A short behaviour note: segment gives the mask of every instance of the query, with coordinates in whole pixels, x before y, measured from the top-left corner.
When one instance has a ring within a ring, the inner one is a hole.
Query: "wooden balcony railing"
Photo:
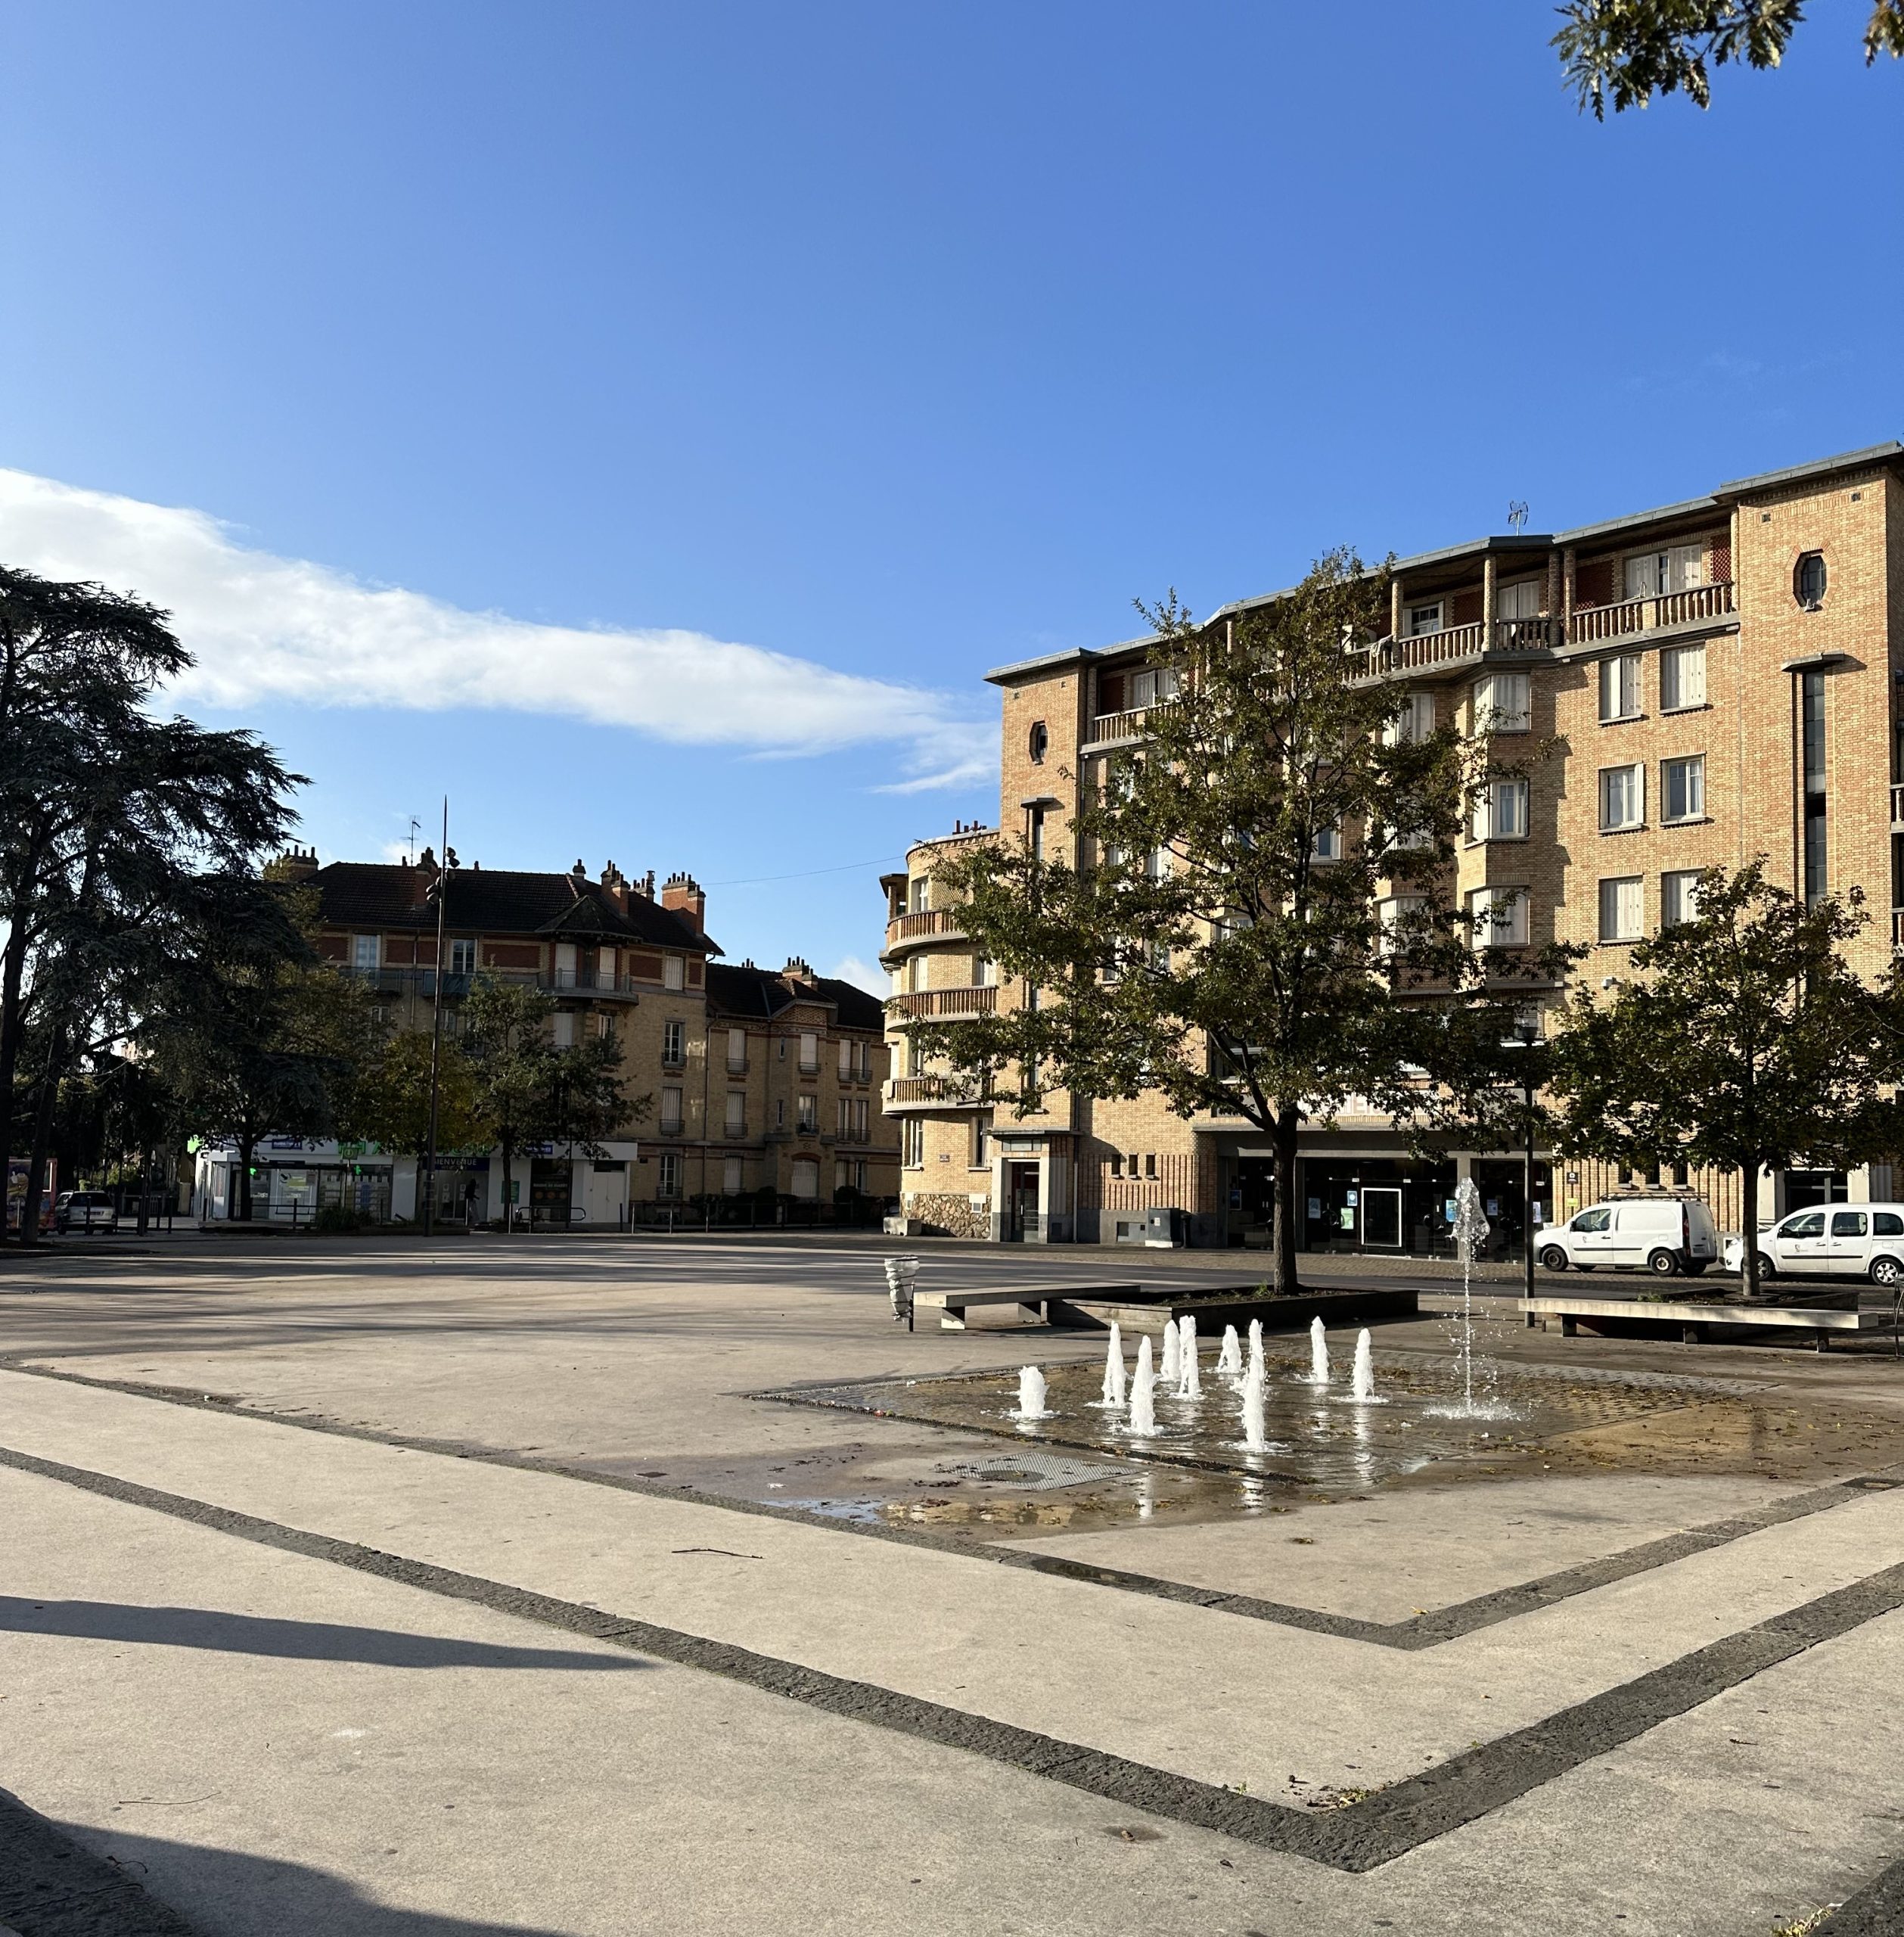
[[[1629,599],[1612,605],[1576,608],[1567,626],[1569,644],[1588,644],[1722,617],[1736,610],[1734,583],[1724,581],[1656,597]]]
[[[983,1100],[961,1080],[934,1074],[890,1079],[884,1087],[884,1102],[888,1105],[903,1106],[909,1104],[979,1102]]]
[[[964,987],[905,993],[890,997],[887,1005],[888,1016],[896,1020],[926,1017],[974,1016],[995,1012],[998,992],[995,985]]]
[[[1382,639],[1374,646],[1351,653],[1351,677],[1372,677],[1389,673],[1418,671],[1480,654],[1486,637],[1486,628],[1478,622],[1407,638]]]
[[[1145,732],[1148,707],[1139,707],[1097,716],[1092,720],[1088,738],[1090,743],[1141,738]]]
[[[963,933],[960,924],[961,911],[956,909],[941,909],[905,913],[889,922],[887,929],[887,946],[889,950],[896,944],[937,937],[955,937]]]

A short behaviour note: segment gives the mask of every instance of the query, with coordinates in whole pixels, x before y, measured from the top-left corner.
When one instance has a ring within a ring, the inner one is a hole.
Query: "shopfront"
[[[1452,1222],[1457,1171],[1452,1159],[1434,1164],[1396,1157],[1306,1158],[1298,1161],[1299,1248],[1303,1251],[1424,1257],[1452,1255]]]
[[[566,1227],[571,1221],[573,1165],[568,1158],[537,1156],[532,1158],[530,1186],[530,1220],[532,1228]]]

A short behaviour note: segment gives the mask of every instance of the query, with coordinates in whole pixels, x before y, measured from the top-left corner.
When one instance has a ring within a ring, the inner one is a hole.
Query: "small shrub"
[[[330,1235],[353,1235],[367,1228],[369,1220],[355,1208],[340,1204],[331,1204],[321,1206],[312,1217],[309,1227],[314,1234]]]

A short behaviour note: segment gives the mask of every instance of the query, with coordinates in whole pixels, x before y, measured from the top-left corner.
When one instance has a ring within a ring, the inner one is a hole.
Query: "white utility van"
[[[1904,1204],[1878,1203],[1859,1205],[1835,1205],[1798,1211],[1760,1230],[1758,1242],[1761,1277],[1778,1275],[1861,1276],[1890,1290],[1904,1279]],[[1725,1264],[1735,1270],[1742,1264],[1742,1243],[1736,1238],[1728,1242]]]
[[[1625,1199],[1593,1205],[1541,1234],[1539,1261],[1548,1270],[1574,1268],[1588,1271],[1601,1266],[1646,1269],[1659,1276],[1701,1273],[1719,1258],[1719,1243],[1716,1227],[1706,1205],[1694,1199],[1661,1198]]]

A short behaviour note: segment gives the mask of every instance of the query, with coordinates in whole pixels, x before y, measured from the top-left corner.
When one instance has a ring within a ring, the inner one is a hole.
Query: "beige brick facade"
[[[1558,534],[1502,536],[1400,561],[1390,635],[1369,651],[1363,671],[1424,695],[1438,723],[1501,725],[1496,757],[1528,764],[1524,813],[1513,797],[1458,850],[1453,891],[1518,890],[1530,939],[1583,944],[1582,976],[1615,975],[1697,869],[1766,857],[1772,879],[1800,893],[1862,891],[1873,921],[1853,953],[1859,972],[1873,977],[1889,964],[1900,924],[1898,683],[1904,676],[1904,447],[1895,444],[1723,486],[1707,497]],[[1257,1242],[1266,1234],[1267,1149],[1239,1123],[1176,1118],[1153,1096],[1120,1102],[1054,1094],[1039,1116],[994,1124],[984,1166],[971,1157],[976,1104],[925,1092],[933,1078],[909,1071],[887,1105],[911,1129],[901,1189],[914,1216],[949,1229],[961,1195],[995,1236],[1136,1240],[1153,1211],[1178,1212],[1177,1235],[1197,1243]],[[1062,654],[1002,670],[1001,829],[1068,854],[1071,811],[1108,750],[1141,738],[1145,644]],[[1520,1166],[1504,1153],[1457,1153],[1434,1167],[1412,1162],[1385,1123],[1350,1118],[1306,1138],[1301,1228],[1309,1246],[1403,1250],[1445,1247],[1444,1206],[1458,1175],[1480,1180],[1504,1241],[1517,1244],[1526,1220]],[[909,913],[947,842],[915,848],[904,878],[890,877],[887,964],[896,972],[888,1025],[898,1062],[909,995],[970,987],[972,955],[951,911]],[[1554,1179],[1542,1165],[1535,1183],[1540,1214],[1561,1217],[1621,1183],[1601,1165],[1573,1164]],[[1777,1180],[1778,1205],[1825,1191],[1888,1195],[1889,1166],[1847,1178]],[[1678,1179],[1709,1200],[1723,1227],[1737,1227],[1739,1180],[1715,1175]]]

